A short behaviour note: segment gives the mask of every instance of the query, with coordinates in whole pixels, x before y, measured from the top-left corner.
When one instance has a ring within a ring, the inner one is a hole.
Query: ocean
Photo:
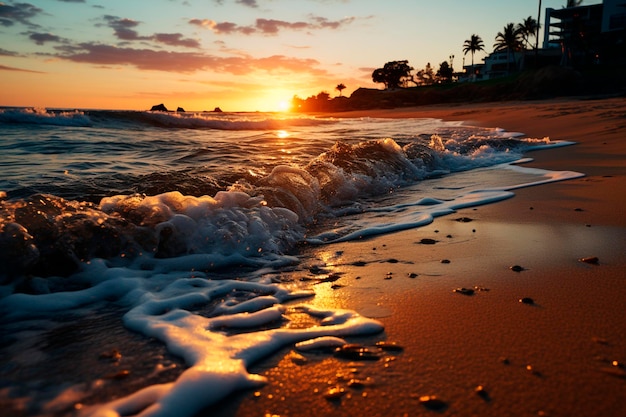
[[[247,369],[289,345],[301,351],[343,348],[351,337],[385,332],[379,320],[356,311],[313,307],[317,283],[338,280],[322,263],[311,263],[308,250],[424,226],[466,207],[495,203],[514,196],[514,189],[579,177],[582,173],[548,171],[523,167],[529,153],[573,143],[528,137],[523,133],[432,119],[331,118],[275,113],[168,113],[162,112],[1,108],[0,113],[0,349],[0,405],[11,415],[107,415],[194,416],[227,399],[232,393],[261,386],[266,380]]]

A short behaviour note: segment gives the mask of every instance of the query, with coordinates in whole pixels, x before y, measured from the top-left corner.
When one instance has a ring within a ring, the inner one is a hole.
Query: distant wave
[[[0,110],[0,124],[27,124],[88,127],[94,126],[108,128],[144,128],[148,127],[169,128],[229,130],[231,131],[244,130],[260,131],[282,129],[300,126],[312,126],[334,122],[329,119],[321,119],[301,116],[293,117],[267,113],[216,113],[212,112],[184,113],[144,111],[64,110],[54,110],[42,108],[6,108]]]
[[[0,124],[29,124],[42,125],[73,126],[86,127],[92,125],[92,121],[84,112],[76,110],[72,111],[50,111],[44,108],[17,108],[13,109],[0,109]]]

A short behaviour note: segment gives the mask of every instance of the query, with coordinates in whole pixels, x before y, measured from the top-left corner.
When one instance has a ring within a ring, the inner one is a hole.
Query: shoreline
[[[334,290],[329,283],[316,286],[316,294],[310,304],[352,309],[383,322],[385,333],[355,341],[368,346],[385,339],[405,348],[374,362],[351,362],[324,355],[302,355],[289,348],[250,370],[266,376],[270,383],[254,392],[243,392],[211,411],[214,416],[303,415],[304,410],[315,415],[352,416],[412,415],[617,416],[625,411],[626,317],[623,313],[626,291],[623,278],[626,265],[626,160],[626,99],[593,100],[559,100],[450,106],[439,105],[416,108],[342,113],[331,117],[431,117],[446,120],[463,120],[470,124],[522,132],[529,136],[574,141],[575,145],[531,153],[532,162],[523,166],[583,172],[582,178],[514,190],[514,198],[488,205],[465,209],[438,219],[428,226],[364,240],[312,248],[306,253],[313,262],[322,263],[341,276]],[[333,401],[323,396],[332,387],[346,390]],[[417,246],[422,237],[438,239],[436,245]],[[452,291],[461,287],[475,289],[470,297]],[[583,257],[599,257],[598,265],[578,261]],[[439,401],[423,402],[424,396],[436,396]],[[473,219],[467,223],[454,221],[460,216]],[[513,265],[523,266],[522,272],[511,271]],[[519,302],[523,298],[532,298],[532,304]],[[350,380],[360,381],[357,387],[350,385]]]

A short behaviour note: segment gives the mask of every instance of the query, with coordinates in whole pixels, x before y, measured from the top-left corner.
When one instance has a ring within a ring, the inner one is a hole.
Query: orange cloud
[[[295,22],[290,22],[281,20],[260,18],[255,21],[254,25],[242,26],[232,22],[218,22],[208,19],[192,19],[187,22],[190,24],[211,30],[217,34],[230,34],[239,33],[247,35],[258,33],[266,35],[276,35],[282,30],[293,30],[297,31],[304,30],[331,29],[338,29],[343,26],[351,24],[356,18],[350,17],[335,21],[328,20],[327,18],[316,16],[311,16],[308,22],[301,21]]]
[[[222,57],[191,52],[182,52],[132,48],[92,43],[83,43],[75,45],[62,45],[57,47],[58,53],[57,58],[74,62],[101,65],[130,65],[139,69],[187,73],[210,70],[210,71],[228,73],[236,75],[243,75],[255,70],[261,70],[270,73],[281,70],[319,75],[324,74],[324,70],[318,68],[320,63],[313,59],[300,59],[277,55],[264,58],[240,57]]]

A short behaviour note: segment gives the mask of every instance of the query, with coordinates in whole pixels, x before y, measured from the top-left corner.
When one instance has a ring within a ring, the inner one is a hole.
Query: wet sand
[[[597,100],[569,100],[426,107],[337,114],[333,117],[432,117],[522,132],[530,136],[576,141],[576,145],[528,154],[535,160],[526,166],[586,173],[584,178],[517,190],[511,200],[464,210],[438,219],[429,226],[357,242],[337,244],[309,250],[310,262],[342,275],[337,281],[316,285],[317,296],[309,302],[321,306],[350,308],[380,320],[385,326],[385,333],[369,338],[349,339],[376,351],[375,342],[385,340],[402,345],[402,352],[383,352],[377,361],[350,361],[327,354],[299,353],[289,348],[250,371],[264,374],[270,382],[258,391],[238,394],[224,405],[207,410],[206,415],[225,416],[417,416],[421,415],[464,416],[626,416],[626,198],[626,98]],[[340,393],[333,400],[324,395],[333,387]],[[472,296],[453,291],[458,288],[473,289]],[[579,261],[587,257],[598,257],[598,264]],[[433,239],[437,243],[424,246],[421,239]],[[438,401],[424,401],[426,396],[436,396]],[[521,272],[510,269],[514,265],[522,266]],[[472,220],[468,222],[457,221],[461,216]]]

